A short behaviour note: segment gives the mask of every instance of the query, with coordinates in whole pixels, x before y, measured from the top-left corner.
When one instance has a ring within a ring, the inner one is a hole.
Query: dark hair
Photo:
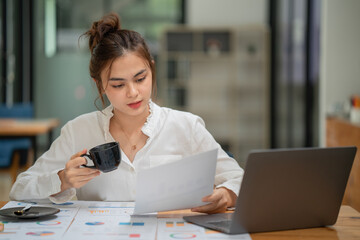
[[[152,94],[154,95],[156,91],[156,86],[155,65],[147,45],[140,34],[131,30],[121,29],[121,26],[119,16],[115,13],[110,13],[98,21],[92,23],[92,27],[81,36],[85,36],[89,37],[89,48],[91,53],[91,57],[89,66],[90,72],[90,76],[95,80],[98,91],[103,107],[105,107],[105,103],[103,95],[103,88],[101,76],[100,76],[105,67],[110,63],[110,68],[112,63],[116,58],[121,57],[130,52],[134,53],[145,60],[151,69],[152,75]]]

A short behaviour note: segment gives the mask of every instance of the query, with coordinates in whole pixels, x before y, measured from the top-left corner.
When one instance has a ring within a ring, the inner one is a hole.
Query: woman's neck
[[[117,126],[128,135],[132,135],[134,132],[138,131],[142,128],[146,121],[150,113],[149,111],[149,107],[148,107],[146,112],[145,110],[143,114],[135,116],[131,116],[122,114],[114,109],[114,113],[113,120],[114,124]]]

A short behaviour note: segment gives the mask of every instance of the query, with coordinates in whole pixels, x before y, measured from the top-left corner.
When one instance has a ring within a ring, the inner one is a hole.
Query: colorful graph
[[[185,226],[185,222],[181,221],[177,222],[167,221],[166,223],[166,227],[174,227],[176,225],[178,227],[183,227]]]
[[[130,226],[131,224],[131,222],[120,222],[119,225],[126,226]]]
[[[133,213],[133,210],[129,208],[105,208],[103,209],[97,208],[93,209],[86,210],[92,215],[128,215]]]
[[[91,226],[104,225],[104,222],[87,222],[84,224]]]
[[[2,235],[6,235],[15,234],[18,232],[0,232],[0,236]]]
[[[72,210],[64,209],[60,209],[60,212],[64,213],[69,212]]]
[[[129,234],[129,237],[132,238],[139,238],[142,236],[139,234]]]
[[[190,233],[174,233],[170,234],[170,237],[176,239],[191,239],[196,238],[196,234]]]
[[[143,226],[146,224],[143,222],[119,222],[119,225],[124,226],[131,226],[129,225],[136,226]]]
[[[71,202],[64,202],[66,203],[62,203],[56,204],[58,203],[53,203],[53,205],[71,205],[75,203]]]
[[[141,236],[141,234],[135,233],[129,233],[131,234],[125,233],[118,233],[112,232],[108,233],[98,232],[84,232],[83,235],[86,236],[93,236],[91,237],[99,236],[99,238],[105,236],[111,236],[120,237],[136,238],[140,238]],[[122,239],[124,238],[120,238]]]
[[[54,232],[46,231],[40,231],[38,232],[30,232],[26,233],[26,235],[37,236],[47,236],[54,235]]]
[[[47,221],[45,222],[37,222],[38,225],[52,226],[61,224],[61,222],[59,221]]]
[[[134,222],[133,221],[132,226],[144,226],[144,222]]]
[[[17,205],[22,206],[24,206],[28,204],[36,205],[38,203],[36,202],[20,202],[18,203],[17,204]]]
[[[90,214],[108,214],[109,212],[109,210],[89,210]]]
[[[166,222],[166,227],[173,227],[174,226],[174,222]]]

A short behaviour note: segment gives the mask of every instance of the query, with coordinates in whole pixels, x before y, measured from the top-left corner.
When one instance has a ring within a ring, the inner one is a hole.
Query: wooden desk
[[[280,231],[262,233],[250,234],[253,240],[275,240],[284,239],[289,240],[293,239],[312,240],[352,240],[356,240],[360,239],[360,213],[354,209],[349,206],[343,205],[340,210],[339,216],[336,224],[332,226],[328,227],[305,229],[296,230]],[[176,211],[162,212],[158,213],[158,218],[180,218],[186,215],[191,215],[198,214],[192,212],[189,210],[182,210]],[[3,207],[7,202],[5,201],[0,201],[0,207]]]
[[[59,125],[59,121],[56,119],[6,119],[2,118],[0,121],[0,138],[22,138],[27,137],[31,139],[34,152],[35,156],[35,161],[36,159],[37,146],[36,137],[39,135],[44,134],[48,134],[48,148],[50,147],[52,140],[53,135],[52,130]]]
[[[319,228],[314,228],[294,230],[280,231],[250,234],[253,240],[278,240],[283,239],[289,240],[293,239],[312,240],[352,240],[360,240],[360,213],[354,209],[349,206],[343,205],[341,207],[339,215],[336,224],[332,226]],[[192,212],[188,210],[183,210],[179,211],[160,212],[158,215],[159,218],[179,218],[185,216],[197,214]]]
[[[328,117],[326,125],[326,146],[330,147],[343,146],[348,146],[352,145],[357,147],[357,151],[349,178],[344,197],[343,204],[349,205],[358,211],[360,211],[360,124],[354,124],[346,120],[338,118],[332,117]]]

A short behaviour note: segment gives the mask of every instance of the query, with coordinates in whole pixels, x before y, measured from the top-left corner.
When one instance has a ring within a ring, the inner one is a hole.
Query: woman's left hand
[[[221,187],[222,188],[215,189],[211,195],[207,196],[202,199],[203,202],[209,202],[209,204],[202,206],[193,208],[190,210],[194,212],[209,213],[209,214],[216,213],[221,213],[226,211],[228,206],[229,207],[234,206],[237,198],[236,194],[227,188]]]

